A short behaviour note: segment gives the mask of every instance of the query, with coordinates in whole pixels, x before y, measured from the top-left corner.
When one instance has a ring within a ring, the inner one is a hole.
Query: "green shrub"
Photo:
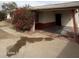
[[[6,13],[0,11],[0,21],[5,20],[6,16]]]

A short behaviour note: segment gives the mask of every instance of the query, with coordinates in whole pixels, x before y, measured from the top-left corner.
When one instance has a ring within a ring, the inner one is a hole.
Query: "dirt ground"
[[[67,57],[71,58],[70,57],[74,58],[75,56],[75,58],[79,57],[79,44],[76,43],[72,41],[68,40],[67,39],[67,38],[62,37],[58,37],[57,38],[58,34],[50,33],[43,31],[37,31],[33,33],[29,32],[27,32],[27,31],[23,33],[24,32],[17,32],[16,30],[12,29],[12,26],[8,23],[4,21],[2,22],[0,22],[0,59],[1,57],[4,58],[13,58],[11,57],[16,58],[57,58],[64,57],[69,58]]]

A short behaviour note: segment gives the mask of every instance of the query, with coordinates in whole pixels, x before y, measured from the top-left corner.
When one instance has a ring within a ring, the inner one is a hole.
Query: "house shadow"
[[[50,33],[53,33],[60,34],[64,27],[55,25],[51,26],[49,26],[49,27],[42,30]]]
[[[57,57],[58,58],[79,58],[79,44],[75,43],[70,41],[64,48]]]
[[[43,40],[44,39],[46,41],[50,41],[54,39],[50,38],[41,38],[43,37],[37,38],[31,38],[25,37],[21,37],[20,40],[19,40],[12,46],[7,47],[7,54],[5,54],[9,57],[10,57],[17,54],[22,47],[26,45],[27,42],[32,43],[39,42]]]

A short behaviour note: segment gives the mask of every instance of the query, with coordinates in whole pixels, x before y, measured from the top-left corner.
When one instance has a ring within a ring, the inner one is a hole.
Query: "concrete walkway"
[[[36,32],[37,33],[29,33],[25,32],[25,33],[18,32],[10,28],[10,26],[7,26],[6,23],[5,24],[6,26],[2,26],[1,24],[0,28],[0,36],[1,36],[3,37],[0,37],[0,57],[8,57],[6,58],[10,57],[8,58],[12,57],[17,58],[17,57],[21,58],[19,57],[23,58],[21,57],[25,58],[23,57],[30,58],[48,58],[63,57],[79,57],[79,44],[73,42],[65,39],[66,38],[53,38],[53,37],[51,38],[48,36],[47,35]],[[46,40],[46,38],[50,39],[52,40]],[[1,33],[5,33],[3,35]]]

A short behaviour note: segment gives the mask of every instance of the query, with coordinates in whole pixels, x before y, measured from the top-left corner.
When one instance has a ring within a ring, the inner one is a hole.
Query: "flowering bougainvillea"
[[[14,15],[12,24],[13,23],[15,27],[15,28],[19,30],[24,30],[22,31],[26,30],[30,30],[33,24],[32,14],[31,10],[24,8],[19,8],[18,10],[17,8],[15,12],[14,10],[14,14],[12,15]]]

